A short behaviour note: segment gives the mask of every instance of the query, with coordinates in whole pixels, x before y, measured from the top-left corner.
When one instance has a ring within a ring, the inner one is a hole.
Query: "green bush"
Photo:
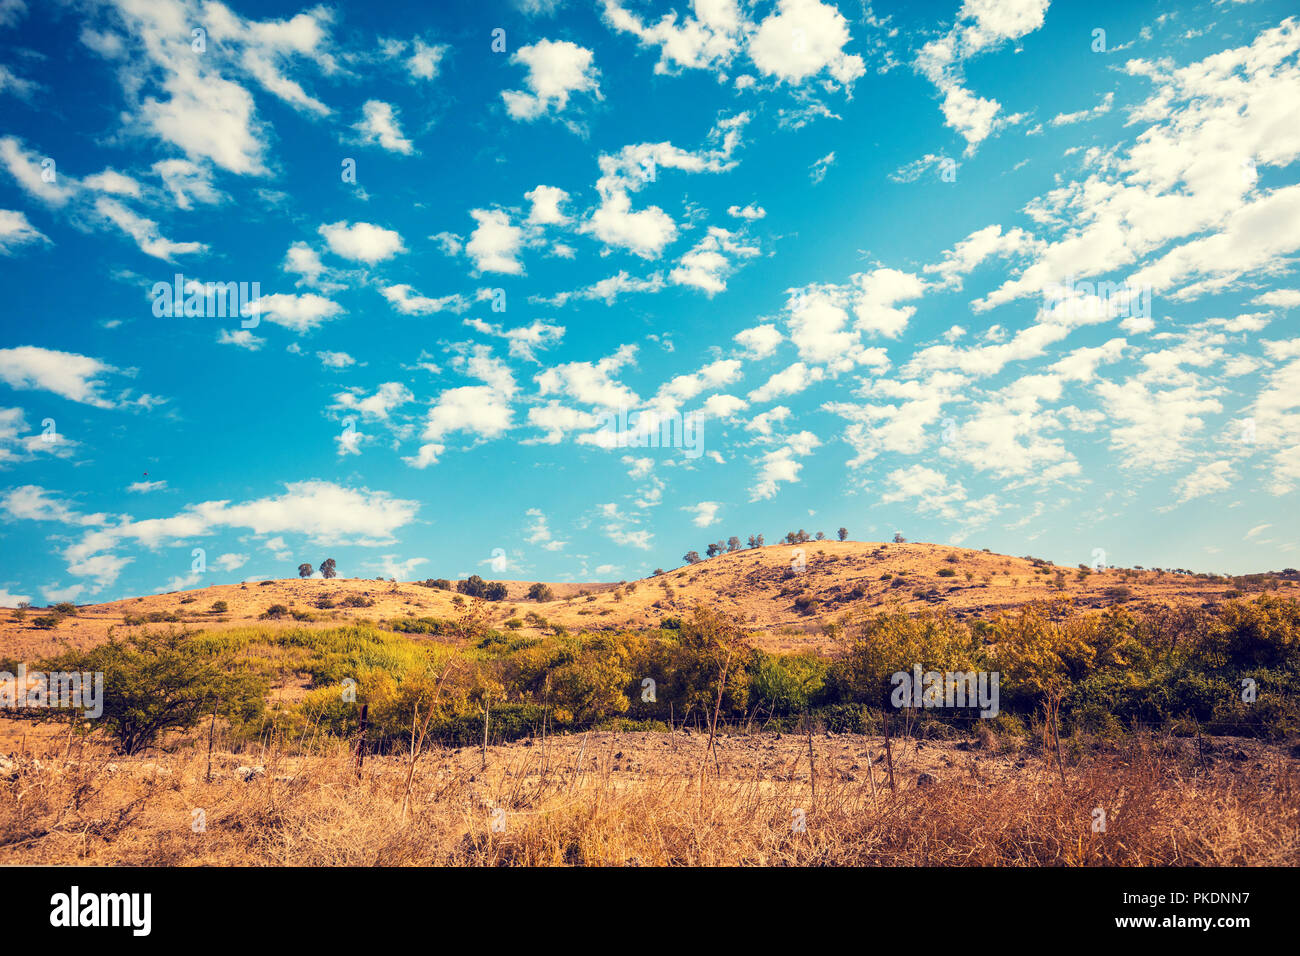
[[[157,743],[164,732],[188,730],[215,712],[237,726],[255,720],[263,711],[268,685],[233,654],[215,654],[187,633],[174,631],[163,634],[140,634],[121,640],[114,638],[88,651],[73,651],[41,663],[43,670],[103,673],[103,714],[93,722],[93,729],[103,729],[113,737],[123,754],[133,755]],[[50,711],[38,711],[38,716],[50,715]]]

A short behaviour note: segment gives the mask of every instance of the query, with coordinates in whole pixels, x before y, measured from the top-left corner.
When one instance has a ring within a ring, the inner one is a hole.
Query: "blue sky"
[[[1295,566],[1300,465],[1300,184],[1300,27],[1284,2],[1180,4],[743,2],[578,2],[321,4],[117,0],[47,3],[0,0],[0,273],[5,298],[0,343],[0,604],[107,598],[276,576],[332,555],[345,576],[633,579],[725,537],[848,528],[853,539],[911,538],[1082,562],[1238,572]],[[261,295],[242,315],[156,315],[157,285],[246,282]],[[685,447],[646,447],[615,422],[620,412],[645,426],[691,422]]]

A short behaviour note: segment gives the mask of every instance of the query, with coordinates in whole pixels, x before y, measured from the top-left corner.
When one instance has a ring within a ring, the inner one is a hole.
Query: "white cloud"
[[[207,248],[204,244],[196,241],[186,242],[174,242],[161,235],[157,223],[133,212],[116,200],[102,196],[94,204],[95,211],[132,238],[143,253],[169,262],[175,255],[199,252]]]
[[[992,494],[980,499],[971,499],[961,482],[951,480],[936,470],[916,464],[905,469],[897,469],[888,474],[883,483],[892,490],[881,496],[882,505],[913,499],[918,513],[937,515],[948,520],[960,522],[967,531],[979,527],[1000,510],[1000,506]],[[964,532],[954,537],[955,541],[964,540]]]
[[[342,307],[335,302],[315,293],[293,294],[276,293],[262,296],[247,305],[246,311],[251,315],[256,315],[267,321],[299,333],[309,332],[342,313]]]
[[[649,24],[622,6],[619,0],[604,0],[604,17],[613,29],[634,34],[645,45],[659,47],[661,55],[655,67],[656,74],[668,74],[684,68],[693,69],[719,68],[728,64],[740,48],[744,30],[750,26],[742,17],[735,0],[716,0],[693,3],[694,15],[678,17],[675,12],[664,14],[657,22]]]
[[[765,358],[773,354],[780,343],[784,340],[784,336],[774,325],[765,324],[746,329],[733,336],[733,340],[745,350],[750,358],[757,359]]]
[[[248,330],[242,329],[233,331],[226,329],[221,329],[217,339],[218,344],[230,344],[251,351],[258,351],[265,343],[266,339],[256,336]]]
[[[211,167],[179,158],[160,160],[152,165],[152,171],[161,178],[166,189],[170,191],[177,209],[190,210],[197,203],[212,205],[221,201],[222,195],[213,185]]]
[[[601,173],[596,185],[601,202],[582,227],[582,231],[591,233],[610,247],[626,249],[646,259],[656,259],[677,234],[677,223],[658,206],[651,205],[639,210],[632,210],[631,195],[658,180],[667,169],[690,173],[727,171],[735,166],[732,154],[739,144],[742,132],[751,117],[746,111],[719,120],[710,132],[711,148],[696,153],[681,149],[668,142],[626,145],[617,154],[602,154],[598,161]]]
[[[1231,464],[1226,460],[1219,460],[1199,466],[1175,485],[1174,492],[1177,502],[1181,504],[1186,501],[1231,488],[1235,477]]]
[[[764,384],[750,393],[748,397],[752,402],[761,403],[776,398],[795,394],[802,391],[812,384],[824,378],[824,370],[816,367],[810,368],[802,362],[796,362],[780,372],[773,374]]]
[[[825,71],[833,81],[848,87],[865,73],[865,67],[861,56],[843,53],[843,48],[851,39],[847,22],[834,6],[814,0],[779,0],[778,11],[762,21],[749,43],[748,52],[759,72],[783,82],[796,83]]]
[[[425,297],[417,293],[409,284],[399,284],[381,288],[381,293],[396,310],[406,315],[423,315],[437,313],[443,311],[464,312],[470,305],[461,294],[453,294],[438,298]]]
[[[565,334],[565,327],[553,325],[537,320],[526,326],[508,329],[476,319],[469,319],[464,323],[480,333],[504,339],[509,343],[509,355],[528,361],[537,362],[535,351],[548,348],[560,342]]]
[[[95,579],[95,591],[111,586],[131,559],[111,553],[129,541],[146,548],[191,541],[227,527],[247,529],[258,535],[303,534],[312,544],[373,546],[391,543],[395,532],[413,521],[419,503],[396,498],[384,492],[352,489],[319,479],[287,483],[283,494],[234,503],[224,500],[191,505],[171,517],[139,520],[124,515],[109,523],[105,516],[82,516],[49,497],[44,489],[29,487],[13,491],[0,500],[0,504],[11,516],[32,520],[51,520],[73,525],[98,525],[63,551],[70,575]]]
[[[20,247],[37,243],[49,243],[49,239],[37,229],[31,225],[24,212],[0,209],[0,255],[9,255]]]
[[[386,150],[406,155],[414,153],[413,143],[402,134],[394,106],[379,100],[369,100],[363,106],[363,117],[354,127],[361,135],[361,142],[367,144],[377,144]]]
[[[404,459],[411,467],[424,468],[437,462],[445,450],[444,439],[450,434],[464,432],[485,440],[498,437],[514,426],[511,402],[517,390],[517,385],[509,369],[491,354],[491,349],[485,346],[473,346],[467,355],[457,356],[454,365],[465,374],[483,381],[484,385],[465,386],[444,390],[426,415],[421,437],[423,443],[415,455]]]
[[[356,364],[356,360],[352,356],[345,352],[335,351],[319,351],[315,354],[321,362],[323,367],[337,369],[346,368]]]
[[[539,509],[531,508],[525,513],[532,519],[526,530],[526,541],[531,544],[537,544],[545,550],[553,552],[563,550],[567,542],[555,539],[549,526],[547,516]]]
[[[445,44],[427,44],[419,38],[414,38],[412,55],[406,60],[406,66],[411,76],[417,79],[432,80],[438,76],[441,61],[450,47]]]
[[[235,553],[226,553],[219,556],[215,562],[216,566],[222,570],[229,571],[235,570],[245,565],[248,560],[248,556],[243,554]]]
[[[1102,101],[1095,107],[1071,113],[1063,113],[1055,115],[1051,121],[1052,126],[1069,125],[1098,117],[1109,112],[1113,106],[1114,92],[1106,93]]]
[[[474,260],[475,269],[480,273],[489,272],[516,275],[523,275],[524,269],[518,257],[523,241],[523,230],[510,223],[509,215],[501,210],[474,209],[470,211],[477,224],[463,250]]]
[[[372,265],[406,251],[400,235],[394,231],[366,222],[349,223],[345,220],[320,226],[318,230],[334,253],[342,257]]]
[[[720,502],[712,501],[702,501],[694,505],[685,506],[681,509],[693,514],[692,523],[697,527],[706,527],[718,523],[717,511],[722,507]]]
[[[597,506],[598,512],[605,521],[603,529],[607,536],[617,544],[646,550],[650,548],[653,535],[650,531],[637,527],[638,519],[621,511],[616,503],[605,503]]]
[[[611,306],[619,296],[635,293],[652,293],[660,291],[666,286],[662,273],[655,273],[644,279],[634,277],[625,271],[620,271],[617,275],[608,277],[582,289],[569,292],[562,292],[550,297],[530,297],[531,302],[561,307],[574,300],[600,300]]]
[[[25,192],[50,206],[57,207],[63,206],[75,195],[77,188],[76,180],[59,171],[56,165],[50,168],[49,163],[55,161],[50,157],[43,157],[26,149],[20,140],[13,136],[2,136],[0,140],[0,162]],[[51,171],[56,174],[52,177],[47,174]]]
[[[948,126],[956,130],[968,141],[968,154],[994,131],[1002,105],[995,100],[979,97],[964,86],[963,63],[973,56],[997,48],[1009,40],[1017,40],[1039,29],[1043,23],[1049,0],[1007,0],[995,3],[988,0],[965,0],[949,33],[924,45],[916,58],[916,68],[934,84],[943,96],[941,108]]]
[[[530,121],[548,113],[563,113],[573,93],[587,92],[599,99],[598,73],[593,64],[593,52],[568,41],[555,41],[544,39],[535,44],[517,48],[510,62],[526,66],[528,71],[524,81],[528,91],[507,90],[500,94],[512,119]]]
[[[626,366],[634,364],[637,350],[634,345],[623,345],[615,353],[595,362],[571,362],[545,370],[535,377],[541,397],[557,394],[567,395],[582,404],[605,409],[633,408],[641,404],[636,394],[616,379],[615,374]]]
[[[755,483],[750,489],[750,502],[774,497],[781,483],[797,482],[803,464],[796,459],[808,455],[822,443],[812,432],[802,431],[785,439],[786,444],[761,456],[759,460],[760,466]]]
[[[718,227],[709,227],[706,235],[690,250],[680,258],[678,264],[669,274],[669,280],[679,285],[691,286],[702,290],[710,297],[726,289],[726,279],[734,269],[734,259],[752,257],[759,254],[759,250],[738,240],[734,233]]]
[[[1252,303],[1282,308],[1292,308],[1300,305],[1300,290],[1292,289],[1276,289],[1253,298]]]
[[[539,185],[524,195],[532,203],[527,222],[537,225],[562,225],[568,222],[568,218],[560,209],[560,204],[569,199],[569,194],[561,188],[544,185]]]
[[[0,379],[12,388],[22,390],[44,390],[76,402],[100,408],[112,408],[115,404],[101,395],[104,384],[101,379],[105,374],[118,371],[114,367],[89,356],[31,346],[22,346],[0,350]]]
[[[401,382],[388,382],[380,385],[373,394],[366,397],[363,389],[355,389],[335,395],[334,409],[360,412],[365,418],[387,419],[393,410],[414,400],[414,394]]]
[[[819,184],[823,181],[831,165],[835,163],[836,155],[835,150],[831,152],[815,161],[810,167],[810,180],[814,185]]]

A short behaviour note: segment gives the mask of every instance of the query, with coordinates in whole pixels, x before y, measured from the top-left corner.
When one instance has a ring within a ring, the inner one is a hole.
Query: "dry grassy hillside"
[[[1046,598],[1065,598],[1084,608],[1119,604],[1216,602],[1236,595],[1239,588],[1296,594],[1297,580],[1275,574],[1250,581],[1147,570],[1111,569],[1101,572],[945,545],[812,541],[800,546],[778,545],[726,554],[640,581],[613,583],[553,583],[554,600],[539,603],[526,598],[531,581],[507,581],[507,599],[484,605],[491,624],[518,619],[525,634],[538,622],[528,612],[573,630],[654,626],[701,603],[741,617],[755,629],[757,644],[773,650],[799,649],[823,644],[822,626],[844,615],[897,604],[907,611],[943,606],[958,615],[983,614]],[[340,578],[332,579],[290,579],[217,586],[86,606],[47,629],[33,623],[44,614],[33,608],[21,621],[6,613],[0,624],[0,652],[8,656],[36,657],[66,644],[82,648],[105,640],[110,628],[143,621],[173,621],[201,629],[242,626],[256,620],[271,626],[327,626],[354,620],[380,620],[398,617],[455,617],[465,599],[453,592],[409,582]],[[269,620],[262,616],[276,604],[291,612]],[[799,549],[807,567],[796,570]]]

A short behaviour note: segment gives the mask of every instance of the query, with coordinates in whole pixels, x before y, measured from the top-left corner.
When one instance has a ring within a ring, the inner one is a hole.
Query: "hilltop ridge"
[[[488,622],[499,627],[509,622],[522,633],[558,623],[572,631],[651,627],[703,603],[747,621],[764,647],[788,649],[824,644],[823,625],[844,616],[893,606],[909,612],[942,607],[960,617],[993,613],[1037,600],[1066,599],[1083,608],[1162,603],[1204,605],[1240,595],[1243,590],[1286,593],[1297,586],[1295,571],[1235,578],[1164,571],[1113,568],[1100,571],[1055,565],[1043,559],[1011,556],[939,544],[813,540],[799,545],[781,544],[729,552],[647,578],[628,582],[548,583],[554,599],[537,602],[526,597],[534,581],[505,580],[506,599],[482,604]],[[143,623],[173,623],[199,628],[224,628],[257,623],[270,626],[324,626],[356,620],[457,616],[470,599],[427,583],[337,577],[276,580],[220,585],[83,606],[68,617],[33,609],[0,622],[0,639],[6,654],[48,654],[64,644],[88,646],[106,639],[111,628]]]

